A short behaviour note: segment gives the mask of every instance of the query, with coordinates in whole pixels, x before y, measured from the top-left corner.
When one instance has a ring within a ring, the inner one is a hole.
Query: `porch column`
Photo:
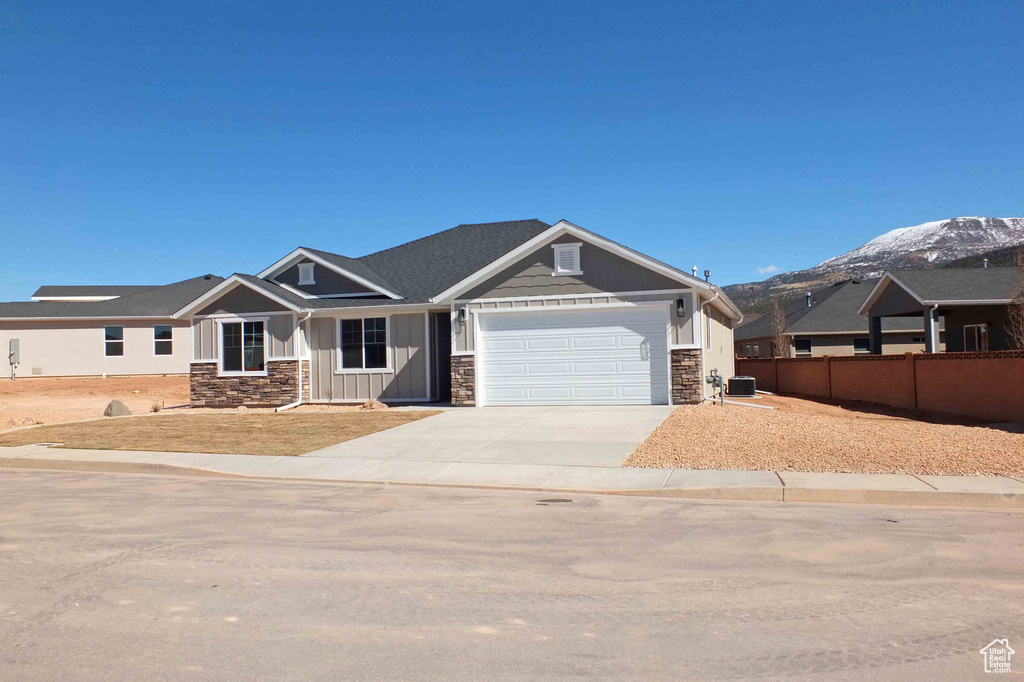
[[[938,311],[929,307],[924,310],[923,315],[925,335],[925,353],[935,353],[939,352],[940,346],[939,340],[940,336],[938,320],[939,320]]]
[[[883,345],[882,334],[882,317],[873,315],[869,317],[869,353],[878,355],[882,354]]]

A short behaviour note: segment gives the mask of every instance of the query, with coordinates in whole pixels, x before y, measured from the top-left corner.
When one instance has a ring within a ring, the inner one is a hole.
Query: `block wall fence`
[[[736,375],[755,377],[758,389],[776,393],[839,400],[861,401],[900,408],[995,421],[1024,421],[1024,350],[977,353],[908,353],[900,355],[875,355],[804,358],[736,359]]]

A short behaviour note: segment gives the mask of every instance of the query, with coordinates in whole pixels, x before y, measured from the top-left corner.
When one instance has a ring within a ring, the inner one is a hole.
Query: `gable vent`
[[[580,243],[572,244],[557,244],[553,245],[554,253],[554,261],[555,267],[553,275],[575,275],[582,274],[580,262]]]

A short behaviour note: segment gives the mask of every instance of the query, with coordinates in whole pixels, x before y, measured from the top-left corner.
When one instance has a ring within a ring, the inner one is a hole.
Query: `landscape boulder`
[[[105,417],[120,416],[125,416],[133,414],[125,404],[118,400],[114,399],[108,404],[103,413]]]
[[[377,400],[368,400],[362,404],[361,409],[364,410],[385,410],[390,409],[387,405]]]

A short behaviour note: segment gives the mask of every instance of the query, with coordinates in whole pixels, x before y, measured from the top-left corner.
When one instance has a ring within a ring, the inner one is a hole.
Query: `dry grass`
[[[879,410],[865,411],[792,398],[773,397],[755,402],[778,408],[764,411],[740,406],[680,406],[626,461],[623,466],[864,473],[901,473],[947,475],[1024,475],[1024,424],[998,425],[929,422],[910,418],[897,412]]]
[[[0,446],[15,446],[43,442],[62,443],[65,448],[215,453],[287,456],[298,455],[431,416],[438,412],[425,410],[378,411],[327,413],[277,413],[165,414],[52,425],[0,433]]]

